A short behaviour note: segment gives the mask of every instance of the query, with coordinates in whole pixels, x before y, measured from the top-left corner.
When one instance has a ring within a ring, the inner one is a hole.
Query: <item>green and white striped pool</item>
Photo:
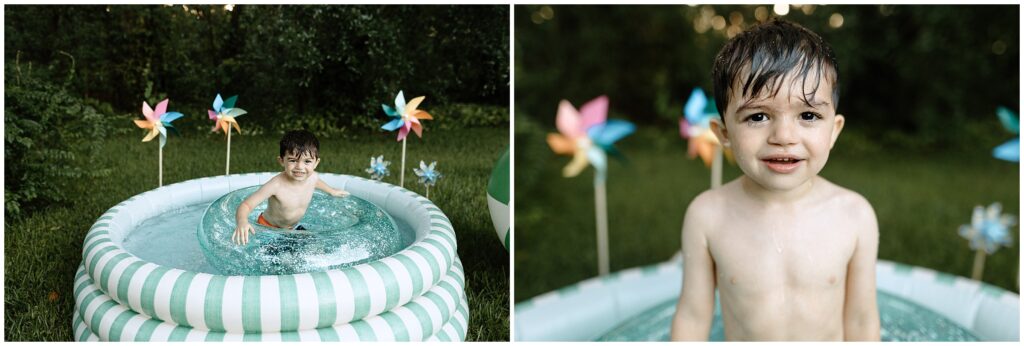
[[[209,202],[230,191],[266,182],[277,173],[255,173],[197,179],[167,186],[132,197],[107,211],[91,228],[83,243],[83,261],[75,281],[76,311],[73,322],[77,340],[338,340],[463,340],[468,323],[468,306],[464,291],[465,277],[457,254],[454,230],[445,214],[428,200],[404,188],[357,177],[320,173],[321,179],[333,186],[342,188],[381,207],[395,218],[401,218],[413,228],[417,236],[412,245],[389,257],[343,269],[290,275],[228,276],[179,269],[145,261],[124,250],[121,242],[138,224],[170,208]]]

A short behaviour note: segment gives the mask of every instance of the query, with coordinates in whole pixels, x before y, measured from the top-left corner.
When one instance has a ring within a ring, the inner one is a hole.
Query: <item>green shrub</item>
[[[70,95],[61,87],[47,80],[28,73],[22,74],[16,66],[5,66],[6,83],[4,119],[5,131],[5,216],[10,219],[29,214],[55,203],[65,202],[72,184],[81,183],[82,179],[94,178],[111,174],[111,169],[95,169],[88,166],[89,159],[98,151],[104,138],[114,132],[112,122],[127,122],[129,117],[100,114],[93,105],[99,104],[92,101],[88,102]]]
[[[425,123],[427,127],[434,126],[440,129],[452,129],[478,127],[508,127],[510,116],[508,107],[477,104],[451,103],[453,104],[441,105],[433,109],[427,108],[425,110],[435,117],[435,121],[429,121]]]

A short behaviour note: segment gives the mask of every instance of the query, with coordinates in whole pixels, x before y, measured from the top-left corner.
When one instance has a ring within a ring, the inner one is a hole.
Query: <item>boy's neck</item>
[[[815,185],[820,178],[816,176],[797,187],[789,190],[775,190],[767,189],[745,175],[741,177],[741,187],[743,192],[750,198],[759,202],[764,205],[769,206],[775,205],[777,206],[792,205],[804,200],[812,194]]]

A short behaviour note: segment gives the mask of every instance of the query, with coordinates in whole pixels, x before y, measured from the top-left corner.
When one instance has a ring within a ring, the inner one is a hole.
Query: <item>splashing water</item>
[[[344,268],[393,255],[412,242],[404,242],[392,217],[375,205],[355,196],[338,198],[319,191],[315,192],[304,217],[299,223],[306,230],[287,230],[265,227],[258,224],[257,218],[267,207],[267,202],[261,203],[248,217],[256,232],[246,245],[236,245],[231,239],[235,226],[235,211],[242,201],[259,188],[254,186],[229,193],[215,201],[206,211],[199,226],[198,232],[199,242],[211,265],[230,275],[292,274]]]

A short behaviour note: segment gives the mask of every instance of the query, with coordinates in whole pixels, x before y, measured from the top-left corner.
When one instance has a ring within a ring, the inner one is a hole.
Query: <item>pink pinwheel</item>
[[[158,184],[162,187],[162,150],[166,142],[167,130],[177,131],[170,123],[184,115],[177,112],[165,112],[170,99],[166,99],[157,104],[155,110],[149,106],[147,102],[143,102],[142,112],[146,120],[133,120],[138,127],[149,130],[149,134],[143,138],[142,142],[147,142],[151,140],[155,137],[159,136],[159,153],[158,160],[159,164]]]
[[[176,131],[170,123],[184,115],[177,112],[166,112],[169,101],[169,99],[165,99],[156,106],[155,110],[149,106],[144,100],[142,111],[146,120],[134,120],[137,126],[144,129],[150,129],[149,134],[141,141],[147,142],[160,135],[160,145],[161,149],[166,144],[167,128]]]
[[[590,163],[595,169],[594,177],[598,268],[599,275],[606,275],[609,270],[606,192],[606,154],[619,155],[612,144],[635,131],[635,126],[626,120],[607,120],[608,98],[602,95],[583,105],[578,112],[566,99],[560,102],[556,118],[556,126],[560,133],[548,133],[547,142],[555,153],[573,156],[573,160],[563,170],[563,176],[568,177],[576,176]]]
[[[586,167],[588,163],[593,165],[597,173],[595,177],[603,180],[606,175],[607,166],[606,153],[614,155],[620,155],[613,146],[615,142],[635,131],[635,126],[630,122],[623,120],[607,120],[608,98],[604,96],[600,96],[582,106],[578,112],[566,99],[560,102],[558,112],[556,116],[556,126],[560,133],[550,133],[547,137],[547,142],[554,152],[565,155],[573,155],[573,159],[563,170],[563,176],[568,177],[573,177],[577,175]]]

